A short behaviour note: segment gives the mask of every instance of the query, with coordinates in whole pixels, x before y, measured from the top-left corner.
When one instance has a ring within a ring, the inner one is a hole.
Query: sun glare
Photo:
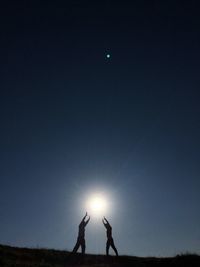
[[[97,193],[98,194],[94,194],[89,197],[86,202],[86,208],[87,210],[92,216],[97,217],[104,216],[106,214],[108,207],[108,203],[105,196]]]

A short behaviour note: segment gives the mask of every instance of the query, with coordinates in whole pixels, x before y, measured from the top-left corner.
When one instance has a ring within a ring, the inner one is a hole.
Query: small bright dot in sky
[[[104,216],[106,213],[108,208],[108,204],[107,200],[104,195],[96,193],[96,194],[91,195],[87,200],[86,203],[86,208],[88,212],[91,216],[98,217]]]
[[[109,59],[111,56],[112,55],[108,54],[105,56]]]

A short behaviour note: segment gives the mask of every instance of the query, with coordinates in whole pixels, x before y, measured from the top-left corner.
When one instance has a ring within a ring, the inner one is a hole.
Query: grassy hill
[[[200,256],[196,255],[179,255],[175,257],[167,258],[159,258],[149,257],[145,258],[129,256],[109,257],[102,255],[90,255],[88,254],[83,257],[79,254],[73,255],[68,252],[49,249],[39,249],[19,248],[1,245],[0,246],[0,267],[66,267],[75,266],[86,267],[107,267],[111,266],[116,267],[127,267],[131,266],[138,267],[165,267],[169,266],[176,267],[174,266],[183,267],[187,266],[190,267],[195,267],[200,266]]]

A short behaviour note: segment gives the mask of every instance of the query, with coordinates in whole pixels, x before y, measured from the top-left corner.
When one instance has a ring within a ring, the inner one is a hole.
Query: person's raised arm
[[[108,225],[110,225],[108,221],[105,217],[104,215],[104,219]]]
[[[86,222],[85,223],[85,227],[87,225],[90,220],[90,216]]]
[[[85,222],[84,221],[87,216],[87,211],[86,213],[81,222]]]
[[[102,222],[104,225],[105,227],[106,225],[104,221],[105,219],[105,216],[102,220]]]

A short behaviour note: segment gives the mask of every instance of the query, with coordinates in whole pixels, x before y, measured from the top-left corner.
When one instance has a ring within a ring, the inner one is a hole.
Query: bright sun
[[[97,193],[92,195],[87,199],[86,204],[86,208],[89,214],[90,213],[92,216],[97,217],[104,216],[106,214],[108,207],[108,203],[105,196]]]

